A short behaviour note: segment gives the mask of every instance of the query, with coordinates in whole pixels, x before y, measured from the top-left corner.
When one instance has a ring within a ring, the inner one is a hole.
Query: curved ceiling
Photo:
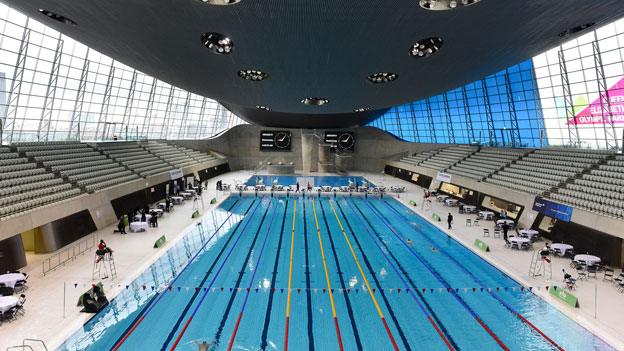
[[[371,119],[371,113],[352,113],[355,109],[364,108],[379,112],[392,106],[428,97],[481,78],[524,60],[573,37],[558,34],[585,23],[605,24],[624,15],[624,7],[620,0],[589,1],[585,0],[483,0],[475,5],[450,11],[429,11],[420,7],[417,0],[244,0],[228,6],[211,5],[199,0],[110,0],[88,1],[64,0],[1,0],[16,9],[121,62],[176,86],[219,101],[249,121],[257,124],[305,127],[315,125],[336,126],[347,118],[352,126]],[[222,33],[234,42],[231,54],[219,55],[206,48],[200,38],[207,32]],[[432,37],[445,40],[440,50],[430,57],[414,58],[409,53],[414,42]],[[395,81],[373,85],[366,77],[377,72],[390,72],[399,75]],[[238,72],[246,69],[256,69],[267,73],[269,78],[262,81],[250,81],[239,77]],[[77,25],[61,23],[39,13],[41,8],[72,19]],[[330,101],[322,106],[304,105],[301,100],[308,97],[324,98]],[[270,111],[257,111],[257,105],[270,107]]]

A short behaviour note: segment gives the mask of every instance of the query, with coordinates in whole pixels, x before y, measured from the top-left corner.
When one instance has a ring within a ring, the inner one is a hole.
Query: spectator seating
[[[150,142],[143,147],[147,150],[154,154],[165,161],[173,165],[177,168],[180,168],[194,165],[198,163],[198,161],[186,153],[184,150],[174,146],[154,141],[155,142]]]
[[[520,149],[486,148],[482,148],[478,152],[459,162],[447,170],[448,173],[459,175],[478,180],[481,180],[487,177],[494,172],[500,169],[525,154],[529,150]]]
[[[6,147],[0,147],[0,217],[6,217],[30,210],[36,207],[54,203],[80,194],[81,190],[72,186],[53,174],[46,171],[46,169],[38,166],[35,160],[29,160],[21,145],[17,143],[16,152]],[[27,148],[28,152],[43,151],[43,149],[34,149],[34,145]]]
[[[551,190],[605,158],[609,154],[598,151],[582,151],[574,149],[538,149],[514,162],[484,180],[487,182],[534,194],[542,194],[547,191]]]
[[[419,166],[437,170],[444,170],[468,156],[478,149],[475,147],[460,145],[456,146],[452,146],[444,148],[438,150],[428,151],[404,157],[399,160],[410,165]]]
[[[595,168],[575,179],[563,188],[558,189],[557,192],[550,195],[553,199],[571,204],[577,207],[596,212],[606,215],[620,218],[624,218],[624,155],[614,155],[612,159],[606,160],[606,163],[600,164]]]
[[[443,149],[433,155],[419,164],[420,166],[438,170],[445,170],[453,165],[458,162],[477,151],[478,147],[467,146],[451,146]]]
[[[102,151],[116,161],[127,167],[132,171],[138,174],[142,177],[145,177],[165,172],[174,169],[172,165],[156,156],[142,147],[136,142],[115,142],[111,143],[99,143],[96,148]]]
[[[97,151],[87,144],[74,142],[65,144],[47,144],[35,146],[18,147],[18,150],[27,150],[23,153],[41,163],[50,170],[90,192],[116,185],[140,178],[130,170]]]

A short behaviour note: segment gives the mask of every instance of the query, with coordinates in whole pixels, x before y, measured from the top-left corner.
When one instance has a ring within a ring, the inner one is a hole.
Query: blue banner
[[[573,207],[566,205],[550,201],[541,197],[536,197],[533,207],[533,210],[542,213],[547,216],[561,220],[570,223],[573,211]]]

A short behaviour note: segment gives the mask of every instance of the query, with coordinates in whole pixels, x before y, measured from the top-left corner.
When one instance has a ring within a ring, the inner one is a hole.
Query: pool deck
[[[456,208],[449,208],[434,200],[431,209],[422,210],[423,189],[413,184],[379,173],[361,173],[353,172],[353,176],[361,175],[377,185],[404,185],[407,193],[400,194],[399,201],[429,220],[434,211],[444,219],[449,211],[455,218],[454,230],[446,230],[446,221],[433,224],[453,237],[527,287],[540,287],[533,290],[560,310],[618,349],[624,350],[624,324],[621,319],[624,314],[624,294],[618,293],[614,285],[602,280],[602,275],[579,282],[574,293],[579,299],[580,308],[574,309],[552,298],[543,287],[555,284],[562,285],[562,267],[575,275],[569,267],[569,259],[555,258],[552,262],[553,280],[548,280],[543,277],[529,279],[528,270],[533,251],[521,251],[506,249],[501,238],[482,238],[483,227],[493,229],[493,222],[481,222],[481,227],[465,227],[465,219],[476,216],[459,214]],[[0,326],[0,350],[20,344],[23,338],[43,339],[50,350],[54,349],[92,316],[80,312],[75,304],[80,294],[90,288],[94,253],[93,249],[58,269],[43,276],[41,263],[52,254],[43,255],[27,254],[28,266],[21,270],[30,273],[27,292],[26,314],[9,323]],[[104,239],[115,252],[115,260],[118,276],[113,280],[107,279],[102,282],[110,300],[180,238],[186,228],[197,222],[191,216],[193,203],[187,201],[160,219],[158,228],[151,228],[145,233],[113,234],[114,225],[96,232],[98,239]],[[241,171],[228,173],[208,181],[208,190],[202,194],[203,206],[200,210],[202,214],[213,210],[218,204],[210,205],[209,201],[215,196],[220,203],[225,196],[216,194],[215,185],[217,178],[231,184],[243,181],[251,176],[250,172]],[[486,253],[476,250],[473,245],[475,238],[483,239],[490,247],[491,251]],[[162,235],[167,235],[167,244],[159,249],[152,249],[153,242]],[[414,200],[420,206],[409,206],[409,200]],[[537,242],[536,250],[544,243]]]

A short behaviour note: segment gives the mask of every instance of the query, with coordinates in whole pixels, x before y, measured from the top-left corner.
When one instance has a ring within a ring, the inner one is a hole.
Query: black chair
[[[624,282],[624,271],[622,271],[617,277],[612,280],[614,284],[620,284]]]
[[[590,265],[588,266],[587,267],[587,275],[588,277],[592,277],[596,278],[597,274],[598,269],[599,270],[598,266],[594,265]]]
[[[15,308],[16,308],[16,314],[26,315],[25,314],[24,305],[26,301],[26,296],[23,294],[21,294],[18,300],[18,303]]]
[[[15,319],[17,311],[17,306],[14,306],[0,315],[0,320],[3,322],[7,321],[11,321]]]
[[[609,267],[605,267],[604,270],[603,280],[612,281],[613,281],[614,277],[614,271],[613,269]]]
[[[0,286],[0,296],[11,296],[15,293],[15,289],[11,287],[5,286]]]
[[[588,274],[585,270],[585,269],[582,265],[578,265],[577,264],[576,269],[578,275],[578,279],[580,280],[582,279],[586,279],[588,278]]]

